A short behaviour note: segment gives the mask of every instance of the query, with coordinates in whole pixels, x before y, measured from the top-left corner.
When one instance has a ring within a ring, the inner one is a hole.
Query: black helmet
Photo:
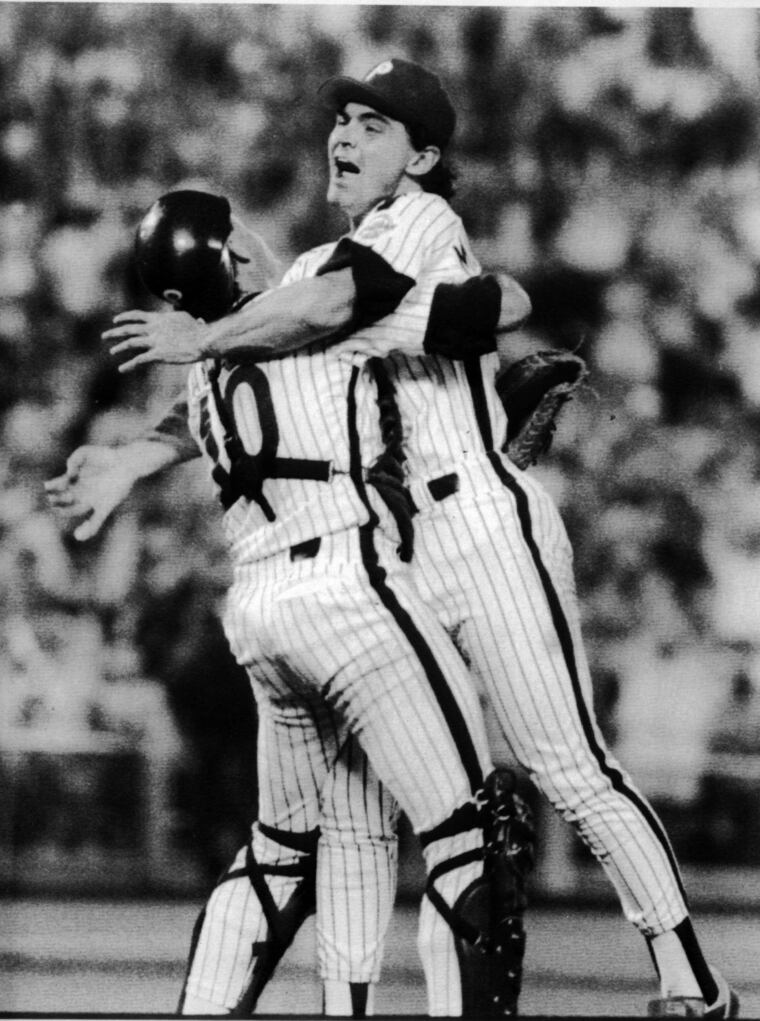
[[[228,200],[221,196],[194,190],[179,190],[163,195],[153,204],[138,226],[135,241],[135,256],[139,274],[146,288],[155,296],[171,300],[176,307],[208,322],[218,319],[229,311],[237,296],[234,261],[226,243],[232,231],[231,209]]]

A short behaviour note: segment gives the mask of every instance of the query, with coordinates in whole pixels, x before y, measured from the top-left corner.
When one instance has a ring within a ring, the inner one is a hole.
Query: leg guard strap
[[[304,856],[302,861],[289,866],[262,866],[257,862],[250,843],[247,848],[246,861],[247,875],[262,908],[268,928],[266,941],[252,944],[252,957],[241,994],[230,1016],[244,1019],[251,1016],[261,994],[285,952],[291,944],[304,921],[316,911],[316,848],[318,833],[313,831],[313,851]],[[266,874],[296,875],[302,878],[281,910],[277,907],[265,878]],[[281,832],[267,827],[267,836],[272,839]],[[297,837],[306,836],[301,834],[285,834]],[[285,846],[292,846],[284,841],[277,840]]]
[[[451,816],[442,823],[430,830],[421,833],[419,839],[423,849],[434,841],[447,837],[451,837],[469,830],[478,828],[482,825],[480,811],[477,803],[469,802],[454,811]]]
[[[268,926],[267,940],[252,945],[252,958],[241,995],[230,1016],[249,1017],[269,978],[306,918],[316,910],[316,853],[319,829],[305,833],[292,833],[278,830],[260,823],[260,830],[270,839],[304,855],[299,861],[281,865],[264,865],[257,863],[250,842],[246,849],[246,862],[243,868],[229,869],[223,872],[215,884],[215,888],[229,881],[242,878],[248,878],[259,902]],[[282,910],[278,909],[266,880],[267,875],[300,877],[300,881]],[[187,993],[187,986],[207,912],[204,905],[194,924],[187,967],[176,1013],[182,1015]]]

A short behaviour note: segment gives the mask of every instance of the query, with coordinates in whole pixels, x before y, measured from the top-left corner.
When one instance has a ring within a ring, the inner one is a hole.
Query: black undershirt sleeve
[[[453,359],[463,359],[480,356],[497,350],[495,333],[501,309],[501,287],[492,275],[471,278],[459,284],[440,283],[434,293],[423,345],[425,353],[440,355]]]
[[[356,293],[352,318],[343,333],[352,333],[376,322],[393,312],[407,293],[416,284],[413,279],[394,270],[386,260],[372,249],[357,243],[349,238],[343,238],[338,243],[329,259],[317,271],[318,276],[337,270],[351,268]]]
[[[159,422],[142,432],[138,438],[143,441],[158,442],[174,447],[184,458],[188,459],[200,456],[200,451],[190,432],[188,424],[188,407],[186,399],[179,399]]]

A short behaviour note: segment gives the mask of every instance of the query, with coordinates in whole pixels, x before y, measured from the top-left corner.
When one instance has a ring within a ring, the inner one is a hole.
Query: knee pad
[[[509,770],[497,769],[492,772],[477,795],[473,811],[467,806],[446,823],[425,835],[424,842],[473,828],[473,819],[483,830],[483,847],[439,863],[428,878],[426,894],[452,930],[459,964],[462,990],[462,1016],[516,1016],[522,981],[522,965],[525,948],[524,912],[527,905],[526,881],[534,862],[534,833],[529,808],[516,792],[514,775]],[[478,857],[483,859],[483,873],[465,888],[452,906],[447,904],[435,888],[435,881],[440,875],[473,861]]]

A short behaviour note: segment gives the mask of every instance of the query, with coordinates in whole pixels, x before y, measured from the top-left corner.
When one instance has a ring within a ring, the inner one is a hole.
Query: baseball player
[[[323,794],[321,827],[364,847],[356,873],[336,872],[332,862],[320,856],[324,945],[322,969],[328,1012],[371,1013],[385,931],[394,899],[396,858],[395,805],[372,773],[362,753],[349,743],[332,771]],[[142,278],[153,292],[210,320],[239,296],[240,266],[250,280],[259,260],[246,260],[240,253],[250,247],[248,234],[241,238],[239,221],[232,230],[227,203],[218,196],[186,191],[165,195],[146,217],[138,233],[137,260]],[[187,403],[174,407],[155,430],[121,448],[82,447],[69,458],[65,475],[46,484],[50,503],[72,516],[88,518],[74,532],[78,539],[90,538],[138,480],[200,453],[187,428]],[[242,862],[231,869],[202,916],[183,1009],[188,1013],[209,1012],[209,1005],[191,992],[207,970],[219,971],[218,957],[247,959],[250,953],[243,935],[243,920],[236,921],[230,905],[238,901],[250,929],[262,907]],[[299,924],[313,908],[310,884],[305,881],[288,919],[288,931],[247,989],[247,1007],[251,1007]],[[508,329],[525,313],[525,300],[503,304],[501,328]],[[477,292],[471,286],[461,296],[460,318],[474,314],[468,307]],[[449,311],[453,308],[453,289],[444,290]],[[505,288],[518,296],[515,283],[504,279]],[[220,305],[218,295],[227,296]]]
[[[558,512],[539,483],[513,468],[499,451],[508,426],[494,386],[497,361],[493,354],[456,363],[428,350],[421,359],[414,351],[392,356],[386,364],[404,424],[404,450],[417,509],[418,550],[413,571],[421,592],[453,631],[488,692],[512,750],[550,800],[575,827],[603,865],[619,893],[625,914],[645,934],[660,979],[661,997],[650,1005],[651,1012],[731,1016],[739,1007],[723,978],[706,964],[691,924],[676,862],[666,836],[653,811],[604,746],[593,717],[589,676],[581,641],[572,574],[572,553]],[[385,62],[362,82],[342,79],[329,83],[328,93],[338,111],[339,142],[333,146],[332,194],[360,193],[371,146],[360,119],[372,110],[414,126],[420,118],[402,62]],[[406,222],[411,198],[398,195],[368,213],[350,240],[376,252],[405,220],[410,238],[422,252],[426,237]],[[454,245],[464,275],[478,271],[464,237]],[[223,342],[219,333],[193,338],[189,357]],[[155,343],[147,330],[147,352],[134,361],[175,354]],[[350,251],[354,272],[362,259]],[[233,338],[242,346],[242,331]]]
[[[421,764],[420,752],[405,745],[389,753],[384,742],[396,745],[400,735],[396,707],[400,698],[410,712],[415,708],[409,696],[409,686],[415,684],[414,666],[419,660],[415,658],[410,669],[402,659],[396,662],[397,674],[390,686],[390,704],[383,708],[381,724],[376,717],[381,677],[372,678],[378,686],[366,705],[362,699],[361,674],[353,677],[365,654],[369,660],[367,670],[372,674],[378,671],[377,656],[390,654],[394,662],[394,627],[378,626],[366,654],[355,629],[366,613],[360,616],[352,599],[344,607],[354,616],[342,623],[337,619],[335,605],[319,606],[320,628],[313,632],[307,630],[309,618],[302,606],[307,605],[314,618],[313,594],[323,590],[327,582],[332,586],[337,569],[330,557],[317,558],[313,533],[343,561],[354,558],[358,552],[380,587],[375,590],[387,614],[402,622],[404,633],[417,655],[437,677],[439,672],[429,656],[433,634],[419,642],[421,630],[404,606],[400,617],[396,617],[399,607],[397,596],[388,592],[386,579],[391,577],[390,568],[375,574],[379,559],[374,548],[378,543],[377,538],[370,542],[368,531],[360,535],[358,548],[353,549],[345,543],[346,520],[362,521],[357,514],[358,500],[368,510],[366,485],[359,486],[356,465],[358,439],[366,430],[352,428],[346,440],[341,433],[346,409],[342,408],[341,418],[336,422],[324,381],[343,396],[348,395],[349,424],[355,420],[359,408],[366,421],[367,414],[376,415],[377,393],[373,391],[368,413],[366,397],[362,391],[364,373],[356,362],[358,346],[354,345],[347,358],[320,344],[318,352],[313,343],[308,354],[258,364],[228,368],[224,377],[204,363],[191,375],[190,400],[194,429],[215,466],[215,476],[228,506],[226,523],[237,561],[237,580],[231,592],[227,624],[228,634],[240,661],[251,665],[252,680],[260,703],[260,717],[264,724],[264,739],[260,743],[267,769],[272,773],[272,757],[267,754],[267,733],[273,734],[280,745],[286,736],[293,748],[293,727],[286,725],[295,701],[307,739],[296,746],[296,753],[303,756],[298,783],[313,795],[304,808],[302,793],[288,789],[289,776],[279,774],[272,805],[263,797],[262,817],[276,816],[278,807],[286,817],[288,833],[295,828],[302,833],[304,818],[315,819],[314,794],[324,782],[326,766],[324,747],[334,748],[334,732],[340,723],[331,717],[322,722],[319,715],[325,711],[321,699],[308,702],[310,719],[304,720],[304,709],[293,696],[294,672],[298,665],[300,700],[315,698],[309,690],[308,679],[322,677],[335,675],[335,667],[341,664],[351,675],[351,691],[336,690],[342,715],[356,710],[355,699],[359,699],[360,716],[354,725],[365,744],[370,744],[370,758],[380,761],[379,773],[385,774],[407,800],[407,813],[418,828],[426,826],[418,821],[423,803],[428,814],[437,768],[430,778],[423,795],[415,793],[416,805],[407,792],[411,785],[408,759]],[[443,874],[438,886],[443,903],[455,903],[460,893],[472,883],[483,886],[483,824],[472,828],[472,804],[452,816],[441,830],[436,826],[426,841],[426,855],[431,871],[437,867]],[[393,308],[412,286],[414,280],[396,271],[388,286],[388,273],[375,284],[375,265],[365,263],[351,264],[352,246],[350,242],[339,250],[335,245],[332,264],[325,261],[325,251],[300,261],[291,275],[293,279],[311,280],[310,274],[340,274],[343,264],[350,265],[353,294],[347,303],[348,327],[354,322],[371,321],[389,307]],[[459,969],[450,929],[436,923],[437,915],[431,901],[423,906],[421,921],[421,946],[428,973],[432,1012],[449,1014],[461,1011],[461,1005],[452,1000],[455,976]],[[423,154],[411,145],[400,122],[373,115],[371,124],[367,123],[367,133],[389,133],[392,175],[405,185],[404,193],[423,193],[414,185],[419,166],[431,161],[420,158]],[[476,748],[463,727],[464,715],[454,702],[472,703],[474,696],[471,690],[453,700],[436,679],[435,688],[446,707],[445,716],[454,711],[456,741],[464,740],[469,785],[477,771],[474,763],[485,754],[482,748]],[[116,348],[122,350],[145,345],[145,329],[134,324],[151,324],[157,317],[138,313],[129,313],[119,319],[133,324],[110,332],[111,338],[124,336],[141,338],[135,343],[130,340]],[[255,346],[259,355],[265,342],[269,314],[266,298],[253,302],[245,309],[254,311],[247,324],[260,327]],[[273,851],[266,842],[284,828],[260,822],[254,835],[253,850],[257,858],[268,855],[271,861]],[[319,410],[322,423],[316,429],[303,419],[302,403],[294,413],[292,408],[294,385],[307,394],[307,407]],[[462,675],[462,663],[445,636],[439,632],[434,636],[442,643],[436,655],[445,655],[452,671],[467,686],[466,674]],[[419,330],[420,321],[411,302],[406,303],[399,328],[405,335]],[[289,605],[277,607],[278,613],[288,613],[287,619],[271,619],[272,594],[262,582],[270,570],[269,585],[282,594],[281,600]],[[227,417],[233,414],[241,437],[251,442],[242,450],[231,445]],[[285,304],[279,302],[276,307],[287,309],[292,318],[295,303],[294,333],[305,315],[292,293]],[[421,712],[404,715],[406,722],[424,721],[424,730],[428,730],[430,701],[428,697]],[[285,344],[280,343],[283,326],[279,324],[272,348],[278,355],[291,348],[295,341],[289,333]],[[389,191],[388,166],[379,163],[385,181],[372,184],[375,198]],[[319,500],[311,496],[314,484],[327,482],[329,477],[332,494]],[[403,229],[396,246],[408,264],[408,230]],[[271,663],[262,645],[262,632],[279,651]],[[373,351],[371,339],[365,329],[360,354],[361,361]],[[336,493],[343,496],[340,519],[330,518]],[[299,633],[296,620],[304,637],[298,658],[293,651],[292,643]],[[446,242],[435,255],[440,262],[453,257]],[[327,636],[328,647],[320,653],[316,645],[321,633]],[[413,739],[431,752],[432,747],[421,732]],[[402,692],[399,688],[398,668],[403,668],[407,675]],[[277,728],[279,717],[271,712],[273,703],[284,718],[279,734]],[[471,321],[467,350],[472,350],[475,323]],[[440,227],[435,217],[429,221],[429,228],[440,236]],[[381,508],[373,509],[367,525],[374,525],[373,517],[380,519]],[[469,934],[475,925],[461,921],[458,926]],[[330,476],[325,477],[327,459],[331,454],[333,462]],[[341,461],[348,466],[349,480],[342,477]],[[292,841],[281,841],[280,845],[298,851]],[[261,448],[260,457],[249,454],[250,447]],[[298,597],[292,596],[294,578],[298,581]],[[370,623],[380,607],[372,607],[368,617]],[[373,460],[385,452],[376,444]],[[384,331],[386,344],[392,345],[387,325]],[[322,454],[320,458],[302,456],[307,451]],[[254,407],[246,409],[246,399],[255,398]],[[131,364],[154,359],[138,356]],[[453,861],[453,868],[442,870],[439,866]],[[282,868],[281,852],[273,867]],[[443,266],[437,276],[445,280],[446,272]],[[260,303],[263,310],[258,319],[255,314]],[[429,346],[434,340],[425,336],[424,343]],[[369,637],[366,624],[361,638]],[[414,217],[426,210],[411,210]],[[246,410],[255,412],[246,420]],[[240,501],[241,486],[246,500]],[[419,790],[417,777],[414,783],[415,792]],[[341,577],[341,599],[345,597]],[[329,621],[321,618],[329,610]],[[323,319],[316,327],[324,330]],[[359,257],[363,254],[360,248],[355,254]],[[294,814],[296,804],[301,815]],[[257,627],[250,626],[252,617]],[[421,266],[414,275],[421,275]]]
[[[619,894],[625,914],[646,937],[660,979],[661,997],[650,1004],[650,1014],[734,1016],[739,1002],[720,974],[706,964],[690,921],[678,867],[665,832],[649,804],[606,749],[593,715],[590,675],[582,643],[569,540],[554,503],[538,481],[516,468],[500,451],[507,435],[507,419],[495,387],[500,358],[495,353],[456,362],[441,355],[396,351],[385,362],[403,425],[403,452],[417,514],[412,569],[420,593],[452,634],[487,694],[511,750],[551,802],[573,826],[603,866]],[[354,102],[384,108],[396,97],[392,73],[363,80],[336,79],[324,90],[338,113]],[[461,241],[462,273],[481,272],[468,247]],[[346,135],[341,152],[346,160],[354,160],[355,138]]]

